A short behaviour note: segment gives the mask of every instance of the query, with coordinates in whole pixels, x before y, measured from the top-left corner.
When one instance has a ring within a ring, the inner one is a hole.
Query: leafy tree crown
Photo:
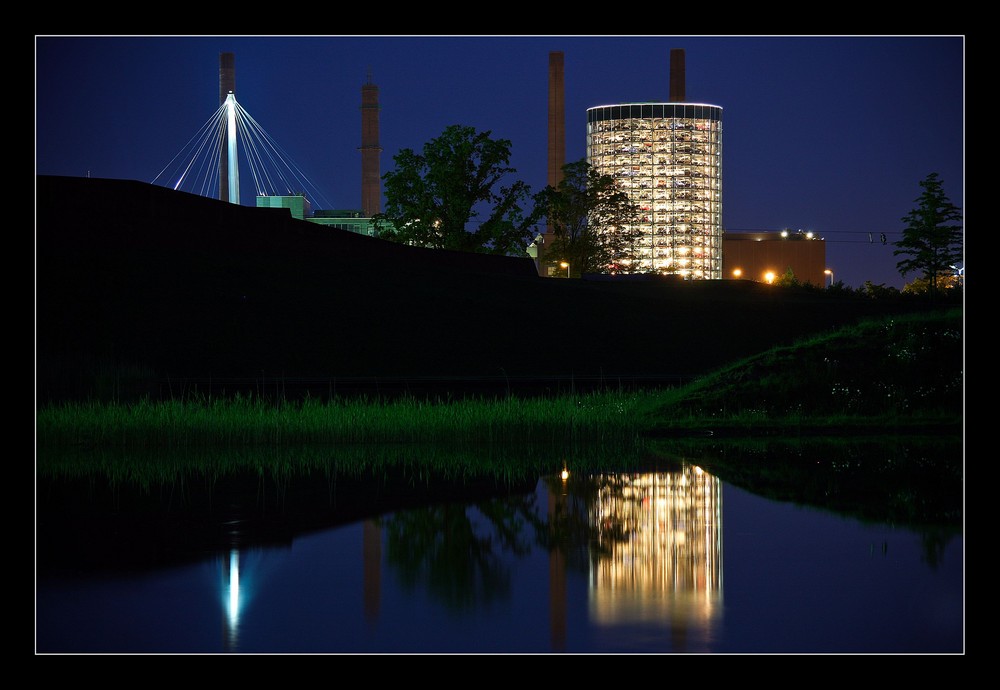
[[[492,138],[490,131],[480,132],[469,126],[453,125],[446,128],[441,135],[426,143],[420,153],[405,148],[394,156],[395,169],[384,174],[386,203],[384,212],[376,218],[381,237],[405,243],[443,249],[523,256],[532,238],[541,210],[524,211],[531,198],[530,187],[517,179],[505,184],[517,171],[510,166],[511,144],[509,140]]]

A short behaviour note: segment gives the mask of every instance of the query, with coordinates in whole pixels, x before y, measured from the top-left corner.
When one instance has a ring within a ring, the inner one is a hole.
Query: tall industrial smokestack
[[[219,72],[219,90],[220,98],[219,105],[222,106],[226,101],[230,92],[235,93],[235,61],[234,54],[230,52],[220,53]],[[228,151],[226,146],[221,146],[220,163],[220,176],[219,199],[225,202],[229,202],[229,179],[228,172],[229,168]]]
[[[382,149],[379,143],[379,116],[378,87],[372,83],[370,70],[368,80],[361,88],[362,104],[362,144],[359,149],[362,155],[362,179],[361,206],[364,217],[369,218],[381,212],[380,154]]]
[[[565,163],[565,118],[564,95],[564,53],[560,51],[549,52],[549,91],[548,114],[548,175],[547,184],[555,189],[563,177],[562,167]]]
[[[684,49],[671,49],[670,54],[670,68],[669,72],[670,76],[669,97],[669,102],[679,103],[684,102],[686,98],[685,89],[685,53]]]
[[[552,50],[549,54],[549,68],[547,165],[548,163],[547,185],[556,189],[564,177],[563,168],[565,161],[565,114],[564,91],[564,52]],[[543,261],[545,249],[551,244],[554,238],[553,228],[551,222],[547,222],[545,231],[534,244],[533,249],[539,274],[544,275],[548,268]]]

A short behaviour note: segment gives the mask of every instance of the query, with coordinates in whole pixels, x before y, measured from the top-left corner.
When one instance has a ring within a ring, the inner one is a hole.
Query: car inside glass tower
[[[602,232],[627,232],[633,239],[621,257],[607,268],[610,273],[650,273],[678,275],[686,279],[717,279],[722,277],[721,174],[722,128],[722,108],[714,105],[687,103],[637,103],[588,108],[587,139],[587,160],[599,173],[613,177],[618,188],[629,194],[639,211],[636,225],[629,228],[602,228]]]

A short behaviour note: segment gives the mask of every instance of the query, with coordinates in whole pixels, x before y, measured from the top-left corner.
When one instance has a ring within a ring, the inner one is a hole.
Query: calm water
[[[159,492],[155,507],[130,505],[120,493],[92,490],[92,502],[113,507],[38,529],[36,588],[36,653],[873,653],[964,653],[964,541],[960,530],[912,529],[765,498],[727,483],[694,464],[681,461],[661,471],[541,477],[537,482],[469,500],[443,494],[427,504],[353,518],[355,486],[325,487],[333,511],[304,529],[303,516],[252,540],[241,535],[240,510],[223,506],[228,496],[216,489],[214,510],[226,519],[201,523],[181,511],[164,521],[163,504],[177,501]]]

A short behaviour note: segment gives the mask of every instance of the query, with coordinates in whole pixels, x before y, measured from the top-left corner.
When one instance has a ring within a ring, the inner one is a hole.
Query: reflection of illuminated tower
[[[234,54],[230,52],[220,53],[219,74],[219,106],[225,105],[230,92],[235,94],[235,61]],[[229,158],[227,146],[222,146],[220,154],[220,176],[219,199],[226,202],[230,201],[229,180]]]
[[[362,192],[361,207],[364,217],[369,218],[381,212],[380,154],[382,149],[379,143],[379,114],[378,87],[371,82],[371,74],[369,73],[367,82],[361,87],[362,99],[362,144],[360,148],[362,156]]]
[[[671,102],[641,102],[593,107],[587,110],[587,161],[600,173],[612,176],[618,188],[626,192],[639,208],[639,219],[634,229],[638,236],[633,245],[617,262],[624,273],[653,272],[678,275],[693,279],[718,279],[722,277],[722,199],[721,195],[722,107],[685,101],[683,50],[671,51],[670,90]]]
[[[721,483],[714,477],[693,466],[685,466],[681,471],[638,475],[616,475],[608,477],[592,510],[591,524],[598,528],[606,524],[618,525],[628,539],[607,538],[610,555],[595,561],[591,579],[591,614],[594,621],[603,624],[670,621],[672,630],[680,638],[687,638],[689,629],[702,629],[708,638],[708,629],[720,612],[722,593],[722,564]]]

